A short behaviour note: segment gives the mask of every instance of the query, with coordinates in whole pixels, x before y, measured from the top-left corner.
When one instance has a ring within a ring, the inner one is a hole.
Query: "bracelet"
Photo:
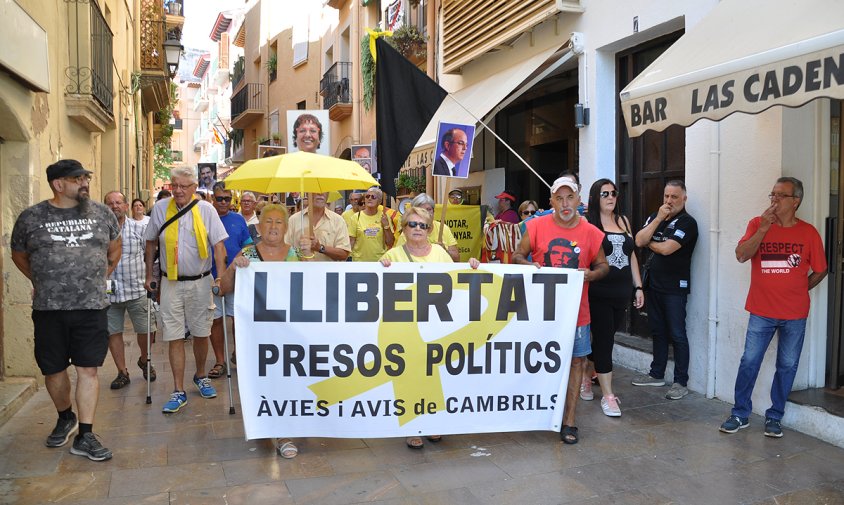
[[[642,290],[643,292],[643,287],[641,286],[635,286],[634,289],[634,291]]]
[[[310,256],[301,255],[301,254],[299,255],[300,259],[312,259],[316,256],[315,255],[313,252]]]

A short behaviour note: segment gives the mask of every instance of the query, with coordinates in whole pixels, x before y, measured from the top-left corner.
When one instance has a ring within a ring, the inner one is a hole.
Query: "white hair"
[[[193,184],[198,182],[196,171],[190,166],[182,165],[184,166],[178,166],[173,168],[170,173],[171,179],[178,177],[183,177],[189,179]]]
[[[411,204],[414,207],[421,207],[429,205],[434,206],[434,201],[432,197],[425,193],[421,193],[412,199]]]

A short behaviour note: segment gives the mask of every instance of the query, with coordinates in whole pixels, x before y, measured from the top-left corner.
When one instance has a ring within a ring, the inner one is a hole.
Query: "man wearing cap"
[[[665,397],[672,400],[679,400],[688,394],[687,386],[690,355],[686,327],[686,306],[690,285],[691,260],[698,236],[697,221],[685,211],[687,196],[685,183],[678,180],[671,180],[665,185],[663,205],[646,220],[644,228],[635,235],[636,246],[647,248],[653,253],[645,264],[646,270],[642,285],[648,294],[648,321],[653,339],[653,358],[649,373],[638,376],[631,381],[634,386],[665,386],[664,375],[667,366],[669,341],[673,344],[675,366],[672,385]]]
[[[163,340],[168,343],[169,360],[174,380],[174,391],[162,409],[164,413],[176,413],[188,402],[184,386],[185,362],[185,326],[193,337],[192,344],[196,367],[193,382],[203,398],[216,398],[216,391],[204,374],[214,310],[211,287],[211,267],[213,262],[219,272],[225,271],[226,251],[224,241],[228,236],[214,206],[196,198],[197,176],[192,168],[184,166],[171,169],[171,185],[173,197],[158,201],[153,207],[146,233],[146,289],[153,292],[153,264],[156,247],[159,251],[161,268],[160,307]]]
[[[121,191],[111,191],[104,196],[105,204],[111,209],[118,221],[121,231],[122,247],[120,259],[116,268],[110,277],[111,287],[109,294],[110,305],[108,312],[109,347],[119,375],[110,384],[110,389],[121,389],[130,383],[129,371],[126,365],[125,350],[123,335],[125,314],[128,313],[136,335],[140,355],[137,364],[143,375],[147,379],[147,362],[149,358],[147,351],[147,338],[154,338],[155,326],[155,317],[150,315],[146,292],[144,288],[145,272],[144,258],[146,241],[144,237],[148,221],[137,221],[133,219],[127,219],[128,203]],[[150,363],[149,381],[155,381],[157,373]]]
[[[495,220],[518,224],[520,221],[517,211],[512,208],[515,204],[516,198],[512,193],[505,190],[495,197],[498,201],[498,212],[494,218]]]
[[[441,145],[442,151],[439,157],[435,161],[433,169],[433,175],[466,177],[466,173],[460,166],[461,162],[466,155],[468,144],[468,139],[466,133],[462,130],[458,128],[453,128],[445,132],[441,140]]]
[[[528,222],[514,257],[514,263],[550,267],[577,268],[585,273],[578,314],[566,397],[561,440],[567,444],[575,444],[579,441],[578,429],[575,425],[575,411],[579,394],[581,378],[586,356],[591,353],[590,332],[590,314],[588,298],[589,283],[600,279],[607,275],[609,268],[602,246],[604,233],[578,214],[577,208],[580,203],[578,185],[568,178],[560,177],[552,185],[550,203],[554,210],[552,214],[536,218]],[[533,261],[527,259],[530,254]]]
[[[463,201],[463,194],[461,189],[452,189],[448,194],[449,204],[454,205],[462,205]]]
[[[46,441],[48,447],[62,447],[77,430],[70,452],[97,461],[109,460],[113,455],[92,432],[99,391],[97,368],[102,366],[108,349],[107,298],[107,279],[118,263],[121,251],[120,228],[114,214],[104,205],[90,200],[89,187],[92,173],[75,160],[61,160],[47,167],[46,173],[53,197],[24,210],[15,222],[10,243],[12,261],[33,284],[32,315],[34,330],[34,352],[36,361],[45,378],[46,388],[58,413],[58,422]],[[70,379],[66,369],[72,364],[76,369],[76,400],[79,416],[72,411]]]

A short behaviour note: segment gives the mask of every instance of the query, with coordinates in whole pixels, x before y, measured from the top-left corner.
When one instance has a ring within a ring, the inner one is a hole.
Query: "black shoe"
[[[130,379],[127,373],[119,371],[117,377],[111,382],[110,389],[115,390],[120,389],[126,386],[130,383]]]
[[[147,371],[146,362],[143,361],[141,357],[139,357],[137,364],[142,371],[144,379],[147,380]],[[156,381],[157,375],[153,365],[150,362],[150,368],[149,381],[152,382]]]
[[[70,450],[71,454],[84,456],[93,461],[100,461],[107,460],[112,458],[112,452],[102,446],[100,442],[94,434],[89,432],[75,438],[72,446]]]
[[[59,418],[54,429],[53,430],[46,440],[46,447],[61,447],[67,443],[71,435],[78,430],[78,420],[76,414],[70,413],[73,417],[70,419],[66,420]]]
[[[764,435],[768,437],[779,438],[783,436],[781,425],[781,421],[771,418],[766,418],[765,425]]]

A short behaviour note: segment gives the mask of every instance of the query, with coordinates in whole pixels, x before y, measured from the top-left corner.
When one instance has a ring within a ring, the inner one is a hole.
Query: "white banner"
[[[239,391],[247,439],[308,436],[357,438],[560,429],[583,278],[578,270],[510,265],[484,265],[473,271],[465,264],[395,263],[386,269],[377,263],[305,263],[261,262],[236,272],[235,317]]]

